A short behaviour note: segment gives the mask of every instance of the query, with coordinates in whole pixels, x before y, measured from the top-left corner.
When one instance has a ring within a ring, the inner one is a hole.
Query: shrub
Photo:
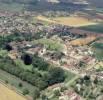
[[[9,83],[8,80],[5,80],[5,83],[8,84]]]
[[[21,83],[18,84],[19,87],[23,87],[23,84]]]
[[[23,91],[23,95],[25,95],[29,94],[29,90],[25,88]]]
[[[35,88],[34,91],[33,96],[33,100],[37,100],[35,99],[39,98],[40,94],[40,90],[37,88]]]

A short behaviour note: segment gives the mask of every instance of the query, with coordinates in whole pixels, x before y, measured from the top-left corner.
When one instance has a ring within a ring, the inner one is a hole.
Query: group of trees
[[[89,100],[93,100],[99,97],[100,96],[101,96],[103,88],[99,88],[102,87],[103,83],[103,81],[98,79],[96,76],[93,80],[89,75],[85,75],[84,77],[77,79],[75,83],[73,85],[75,92],[76,92],[80,95]]]
[[[33,59],[33,71],[26,70],[18,66],[11,60],[6,58],[7,59],[3,58],[5,59],[0,59],[0,69],[1,69],[13,75],[14,75],[22,80],[27,82],[37,87],[41,90],[42,90],[49,86],[50,85],[54,85],[52,84],[63,82],[65,79],[65,75],[64,70],[60,69],[62,68],[50,66],[47,62],[42,59],[42,58],[35,56]],[[35,70],[35,68],[42,71],[41,72],[45,71],[44,72],[46,73],[43,74],[38,71]],[[6,63],[5,61],[6,59]]]
[[[31,65],[32,63],[32,57],[30,55],[26,54],[21,57],[21,58],[24,62],[25,65]]]

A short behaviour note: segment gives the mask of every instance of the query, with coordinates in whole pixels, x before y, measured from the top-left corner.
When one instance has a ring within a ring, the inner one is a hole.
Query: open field
[[[92,37],[94,36],[91,37],[81,38],[71,41],[71,44],[75,46],[77,46],[86,45],[90,43],[96,39],[96,37]]]
[[[99,23],[101,24],[92,25],[84,26],[80,27],[80,29],[93,32],[102,33],[103,33],[103,23]]]
[[[31,65],[25,65],[22,60],[18,59],[16,59],[15,62],[16,65],[24,69],[25,70],[33,71],[32,70],[33,66]]]
[[[63,44],[56,40],[48,39],[43,39],[45,38],[41,39],[35,40],[32,42],[35,44],[37,44],[39,43],[45,45],[48,50],[60,51],[63,50]]]
[[[22,11],[24,9],[24,5],[23,4],[11,3],[13,4],[8,3],[10,4],[5,3],[1,3],[0,1],[0,10],[2,10],[6,11],[4,10],[9,11]]]
[[[18,94],[12,90],[0,83],[0,100],[25,100],[27,99],[22,96]]]
[[[97,60],[103,61],[103,43],[95,43],[91,46],[93,47],[94,55],[95,56]]]
[[[25,88],[29,90],[29,95],[32,96],[34,91],[35,86],[33,86],[29,84],[28,83],[21,80],[13,75],[10,74],[4,71],[0,70],[0,80],[4,81],[2,82],[8,81],[8,84],[14,87],[11,88],[17,89],[15,90],[21,93],[22,93],[22,92]],[[23,85],[23,87],[19,87],[19,83],[22,83]],[[1,100],[1,99],[0,98],[0,100]]]
[[[86,19],[88,18],[80,17],[72,16],[64,17],[50,18],[50,19],[43,16],[38,16],[37,19],[43,21],[45,21],[49,23],[53,23],[65,25],[76,27],[86,26],[91,25],[93,25],[98,24],[96,23],[91,20]]]

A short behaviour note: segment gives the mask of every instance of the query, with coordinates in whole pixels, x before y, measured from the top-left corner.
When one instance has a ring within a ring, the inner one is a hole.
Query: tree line
[[[63,82],[65,79],[65,73],[63,69],[62,71],[62,69],[58,67],[54,67],[50,65],[42,59],[43,58],[37,57],[35,56],[33,59],[32,64],[33,62],[33,69],[32,71],[26,70],[21,67],[17,66],[12,60],[8,58],[0,59],[0,69],[5,71],[13,75],[14,75],[22,80],[27,82],[33,85],[34,86],[38,87],[41,91],[42,90],[49,86],[54,84],[57,83]],[[37,68],[37,69],[43,71],[41,72],[45,71],[45,73],[44,74],[40,73],[34,69]]]

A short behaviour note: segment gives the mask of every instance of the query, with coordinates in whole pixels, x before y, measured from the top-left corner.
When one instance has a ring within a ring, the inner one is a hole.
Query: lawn
[[[19,59],[16,59],[15,61],[16,65],[26,70],[32,71],[33,65],[32,64],[30,65],[25,65],[23,61]]]
[[[65,71],[67,78],[65,79],[65,83],[66,83],[73,79],[76,75],[74,73],[67,71]]]
[[[53,51],[51,50],[57,51],[61,51],[63,49],[63,45],[61,43],[56,40],[48,39],[40,39],[38,40],[34,40],[33,42],[34,44],[38,44],[39,43],[44,45],[47,49]]]

